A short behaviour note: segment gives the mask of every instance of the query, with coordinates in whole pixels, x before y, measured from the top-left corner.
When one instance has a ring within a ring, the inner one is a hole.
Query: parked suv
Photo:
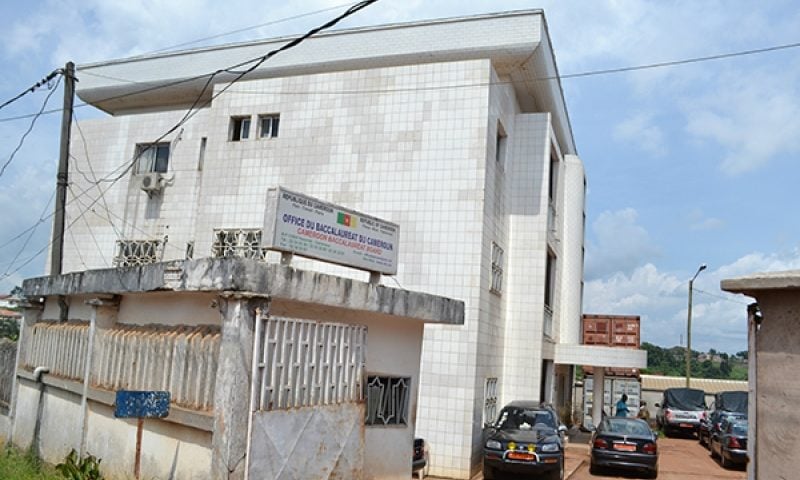
[[[686,432],[691,434],[695,433],[706,416],[705,394],[703,390],[688,388],[669,388],[664,391],[662,402],[656,405],[659,409],[657,413],[657,423],[666,435],[676,432]]]

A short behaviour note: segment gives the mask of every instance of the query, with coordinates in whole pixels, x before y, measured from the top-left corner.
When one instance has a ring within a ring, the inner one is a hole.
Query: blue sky
[[[579,153],[588,175],[586,287],[585,312],[642,315],[643,340],[667,346],[678,344],[685,335],[687,282],[701,262],[710,267],[698,277],[693,314],[693,347],[734,352],[746,349],[745,306],[751,299],[720,292],[719,280],[761,271],[800,269],[800,215],[795,213],[800,166],[800,47],[770,53],[642,71],[562,80]],[[464,1],[381,0],[341,26],[367,25],[528,8],[544,8],[561,74],[690,58],[800,42],[800,10],[793,1],[750,2],[738,1]],[[5,68],[0,76],[0,101],[5,101],[70,60],[80,64],[159,50],[201,38],[341,5],[343,1],[299,0],[288,2],[232,0],[228,1],[61,0],[0,3],[0,27],[5,34],[0,53]],[[43,274],[48,240],[50,221],[41,222],[31,236],[10,240],[52,211],[58,144],[59,114],[43,115],[0,180],[0,291],[6,292],[24,278]],[[45,87],[0,111],[0,166],[7,161],[31,120],[3,120],[39,110],[48,91]],[[334,16],[340,8],[222,37],[192,46],[231,42],[302,32]],[[88,107],[77,109],[77,121],[102,115]],[[62,95],[59,87],[47,108],[60,108]]]

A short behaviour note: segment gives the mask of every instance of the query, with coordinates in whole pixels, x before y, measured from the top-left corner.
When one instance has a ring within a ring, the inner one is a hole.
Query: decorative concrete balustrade
[[[17,343],[10,340],[6,339],[0,339],[0,408],[7,408],[10,403],[13,382],[14,368],[14,364],[16,357]]]
[[[90,381],[93,387],[111,391],[122,390],[165,390],[171,393],[172,403],[192,410],[212,410],[220,337],[219,328],[211,326],[186,326],[168,327],[156,325],[142,326],[117,324],[111,328],[97,330],[95,339]],[[32,327],[30,336],[25,338],[28,346],[21,361],[21,367],[32,370],[39,366],[48,367],[50,375],[72,380],[83,381],[89,326],[87,322],[65,322],[39,322]],[[0,366],[3,360],[0,352]]]

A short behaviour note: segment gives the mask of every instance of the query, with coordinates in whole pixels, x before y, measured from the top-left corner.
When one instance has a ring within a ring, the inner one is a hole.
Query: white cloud
[[[721,229],[725,226],[725,222],[719,218],[711,217],[706,217],[702,210],[698,209],[694,209],[688,216],[689,224],[689,229],[697,231],[708,231]]]
[[[649,263],[637,268],[629,274],[615,273],[604,278],[587,281],[585,288],[584,312],[589,313],[641,315],[643,340],[663,346],[673,346],[685,341],[688,304],[688,281],[694,272],[662,272],[654,265]],[[693,349],[702,350],[715,349],[732,353],[746,349],[746,305],[753,302],[751,298],[720,291],[720,280],[761,272],[800,269],[800,248],[785,253],[775,254],[751,253],[743,256],[728,264],[702,272],[694,282],[692,343]]]
[[[587,242],[586,271],[586,278],[591,279],[607,276],[617,272],[628,273],[638,266],[650,261],[659,254],[659,249],[644,228],[637,224],[638,212],[634,209],[629,208],[613,212],[609,211],[602,212],[592,226],[595,242]]]
[[[639,113],[625,120],[617,125],[614,130],[614,136],[616,140],[627,143],[641,150],[654,156],[663,156],[668,152],[664,140],[664,135],[660,127],[655,124],[652,114],[643,113]]]

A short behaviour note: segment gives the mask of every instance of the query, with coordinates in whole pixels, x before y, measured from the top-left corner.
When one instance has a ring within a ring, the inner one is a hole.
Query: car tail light
[[[642,452],[649,454],[656,454],[657,452],[657,445],[654,443],[646,443],[642,448]]]
[[[673,414],[670,410],[666,410],[665,415],[667,419],[667,420],[671,420]]]
[[[729,437],[728,442],[728,447],[731,448],[738,448],[736,449],[742,448],[740,443],[737,438],[733,437]]]
[[[593,444],[594,448],[599,448],[606,449],[608,448],[608,444],[605,440],[601,438],[596,438]]]

